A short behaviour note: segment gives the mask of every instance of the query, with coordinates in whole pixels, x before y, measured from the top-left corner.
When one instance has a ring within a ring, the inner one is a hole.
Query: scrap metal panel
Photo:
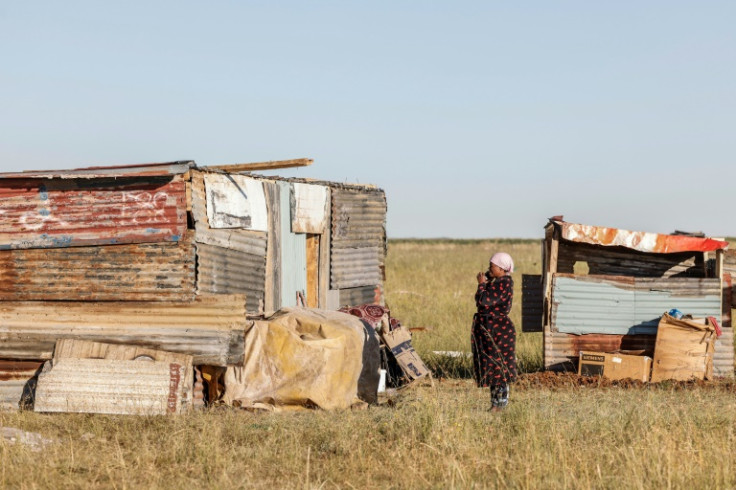
[[[543,311],[544,295],[542,277],[541,275],[522,274],[522,332],[539,332],[543,331]]]
[[[367,285],[378,284],[382,282],[382,254],[383,248],[378,246],[357,248],[332,249],[331,260],[332,271],[331,278],[331,288],[338,289],[357,287]]]
[[[573,274],[576,261],[587,263],[589,275],[615,275],[645,277],[670,277],[674,276],[695,277],[706,277],[702,252],[685,252],[669,254],[653,254],[615,247],[606,247],[580,243],[566,242],[562,241],[559,245],[557,272]]]
[[[715,347],[713,367],[713,373],[715,376],[728,377],[734,377],[734,341],[733,328],[722,328],[723,335],[717,339],[715,343]]]
[[[8,361],[0,360],[0,410],[16,410],[20,408],[22,400],[26,399],[30,400],[35,386],[35,378],[43,363],[38,361]]]
[[[252,313],[260,313],[263,309],[265,278],[266,257],[265,238],[259,253],[253,254],[233,249],[210,245],[202,243],[197,244],[197,266],[198,274],[197,287],[200,292],[219,294],[230,294],[241,293],[246,295],[247,301],[247,312]]]
[[[552,329],[563,333],[584,334],[590,333],[624,335],[655,334],[661,314],[675,307],[696,317],[714,316],[720,320],[721,312],[720,279],[670,278],[630,278],[607,276],[577,276],[554,274],[553,279],[552,302]]]
[[[209,226],[216,229],[225,228],[236,228],[263,231],[268,231],[268,218],[263,185],[261,181],[241,175],[205,174],[204,177],[206,197],[206,209]]]
[[[339,307],[348,306],[356,306],[364,304],[383,304],[383,298],[382,289],[380,285],[369,286],[371,285],[354,288],[343,289],[339,290]]]
[[[643,252],[660,253],[695,252],[695,251],[706,252],[724,249],[728,246],[728,242],[707,238],[696,237],[685,235],[669,235],[646,232],[639,232],[612,228],[578,224],[555,220],[550,220],[560,232],[560,238],[567,241],[604,246],[619,246]]]
[[[177,161],[173,162],[107,166],[98,166],[66,170],[33,170],[29,171],[0,173],[0,179],[22,179],[33,178],[56,179],[80,179],[134,177],[170,176],[185,175],[194,165],[194,161]]]
[[[361,190],[354,189],[332,188],[332,217],[330,283],[332,289],[341,289],[378,284],[383,281],[386,248],[385,220],[386,216],[386,200],[382,190],[365,189]]]
[[[572,371],[577,370],[579,353],[581,351],[612,352],[620,350],[643,351],[651,357],[653,354],[656,337],[655,335],[622,335],[590,334],[578,335],[555,332],[545,332],[544,353],[545,369]]]
[[[292,231],[296,233],[301,233],[322,234],[326,228],[327,207],[329,194],[329,190],[327,186],[299,183],[293,183],[291,191],[291,205]]]
[[[181,413],[192,407],[191,390],[184,389],[194,381],[186,377],[187,366],[175,362],[64,358],[56,361],[51,369],[39,375],[33,411],[41,412],[92,413],[130,415],[164,415],[168,413]]]
[[[191,233],[187,232],[180,241],[176,242],[18,250],[0,250],[0,301],[48,300],[87,301],[191,301],[194,297],[194,249]]]
[[[291,232],[291,187],[288,182],[280,181],[276,183],[280,190],[280,231],[281,239],[280,243],[281,253],[281,307],[291,307],[297,305],[297,292],[306,295],[307,281],[306,234]]]
[[[332,248],[351,248],[371,246],[385,246],[385,233],[386,201],[383,191],[368,189],[364,190],[332,188]]]
[[[193,355],[195,365],[224,366],[230,364],[238,364],[243,361],[244,333],[246,326],[245,297],[241,295],[199,295],[191,303],[116,302],[3,302],[0,311],[0,358],[24,360],[51,360],[56,340],[64,338],[133,345]]]
[[[186,183],[178,177],[136,177],[77,179],[0,179],[0,249],[17,249],[173,241],[178,241],[186,230]]]

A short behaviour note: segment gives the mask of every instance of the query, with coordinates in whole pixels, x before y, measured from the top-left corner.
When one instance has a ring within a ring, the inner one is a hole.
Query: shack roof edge
[[[26,179],[30,178],[59,179],[82,179],[143,176],[162,176],[183,174],[196,166],[195,162],[190,160],[177,161],[160,163],[150,163],[110,166],[97,166],[73,169],[37,170],[33,170],[18,172],[8,172],[0,173],[0,179]]]
[[[709,238],[705,238],[682,235],[672,235],[649,232],[633,231],[607,227],[571,223],[551,218],[548,225],[552,225],[560,231],[560,239],[577,243],[583,243],[601,246],[622,247],[642,252],[655,253],[705,252],[724,250],[728,248],[728,242]]]

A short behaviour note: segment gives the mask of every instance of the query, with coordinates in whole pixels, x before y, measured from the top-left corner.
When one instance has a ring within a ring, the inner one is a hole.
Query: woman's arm
[[[511,286],[511,281],[503,278],[492,282],[488,282],[483,284],[479,284],[475,297],[477,307],[479,312],[489,312],[497,306],[508,303],[512,299],[513,290]]]

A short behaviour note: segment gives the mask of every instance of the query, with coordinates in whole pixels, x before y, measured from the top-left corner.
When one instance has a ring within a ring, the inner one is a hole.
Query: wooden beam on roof
[[[309,166],[313,163],[313,159],[303,158],[298,159],[284,160],[263,162],[245,163],[240,164],[220,165],[208,166],[205,168],[220,170],[228,172],[243,172],[268,170]]]

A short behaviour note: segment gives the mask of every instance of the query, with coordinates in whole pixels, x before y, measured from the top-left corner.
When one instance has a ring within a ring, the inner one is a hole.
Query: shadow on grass
[[[456,353],[460,355],[450,355],[434,353],[422,354],[422,358],[429,370],[431,370],[434,377],[438,378],[473,379],[473,364],[472,355],[468,353]],[[530,359],[523,358],[518,361],[517,368],[519,373],[530,373],[544,371],[541,358],[534,357]]]

